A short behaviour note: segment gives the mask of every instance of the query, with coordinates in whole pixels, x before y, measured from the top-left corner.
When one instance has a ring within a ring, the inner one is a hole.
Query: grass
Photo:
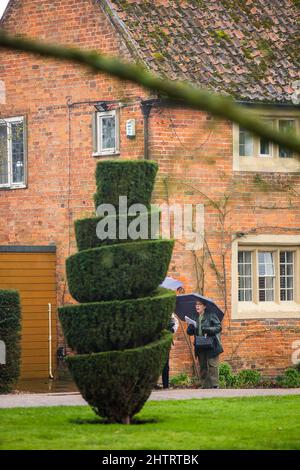
[[[174,401],[148,402],[137,418],[145,423],[126,426],[111,424],[105,424],[87,407],[57,407],[0,409],[0,449],[68,449],[153,450],[252,449],[300,449],[300,396],[225,398]]]

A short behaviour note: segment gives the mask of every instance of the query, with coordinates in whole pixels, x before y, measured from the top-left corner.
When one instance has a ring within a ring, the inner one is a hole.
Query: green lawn
[[[88,407],[64,407],[0,409],[0,449],[119,449],[168,450],[175,449],[182,450],[193,449],[197,450],[206,449],[300,449],[300,396],[285,396],[279,397],[220,398],[195,400],[148,402],[137,418],[147,422],[128,426],[103,424]]]

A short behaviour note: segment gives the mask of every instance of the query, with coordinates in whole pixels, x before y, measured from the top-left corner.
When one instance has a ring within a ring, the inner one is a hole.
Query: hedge
[[[94,200],[96,209],[101,203],[111,204],[117,209],[119,206],[119,196],[127,196],[127,201],[128,209],[132,204],[139,203],[149,208],[151,196],[153,190],[155,178],[158,168],[157,162],[141,160],[105,160],[98,163],[96,167],[96,184],[97,190],[94,196]]]
[[[140,297],[146,296],[154,291],[166,276],[173,249],[174,240],[150,240],[107,246],[81,251],[69,257],[66,261],[66,267],[69,290],[74,299],[80,302],[90,302]]]
[[[105,218],[103,217],[95,217],[82,219],[75,221],[75,233],[78,251],[80,251],[92,248],[120,243],[135,241],[138,241],[128,237],[126,240],[119,238],[119,223],[122,218],[127,230],[130,223],[138,217],[136,216],[106,216],[106,223],[111,224],[116,228],[116,238],[114,239],[107,238],[102,240],[97,236],[97,226],[99,222]],[[141,239],[154,239],[159,237],[159,223],[156,231],[155,222],[160,219],[160,210],[153,210],[142,214],[140,219],[142,223],[148,223],[148,229],[145,238],[138,238]],[[153,235],[151,232],[151,215],[154,214]],[[138,226],[136,230],[141,230]],[[104,229],[107,230],[107,225]],[[125,218],[125,217],[127,217],[127,222]]]
[[[121,301],[119,300],[66,306],[59,308],[59,316],[68,345],[80,354],[113,350],[119,350],[138,347],[151,341],[160,335],[162,330],[167,329],[172,311],[174,311],[176,296],[174,292],[160,287],[152,296],[141,298]]]
[[[19,293],[14,290],[0,290],[0,341],[4,342],[6,351],[6,364],[0,364],[0,393],[7,393],[11,391],[19,377],[20,369],[20,348],[21,326],[21,310]]]
[[[97,414],[113,422],[130,423],[130,418],[140,411],[145,402],[148,398],[166,361],[172,340],[172,334],[164,331],[160,339],[140,348],[91,354],[70,356],[66,358],[71,374],[83,397],[87,401]]]

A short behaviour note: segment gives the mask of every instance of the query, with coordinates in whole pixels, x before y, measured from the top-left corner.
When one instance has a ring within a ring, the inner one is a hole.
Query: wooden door
[[[20,292],[22,313],[21,368],[21,379],[36,378],[47,378],[49,374],[49,349],[48,304],[50,303],[52,307],[52,368],[55,369],[56,361],[57,335],[56,328],[57,324],[56,317],[56,289],[55,266],[55,253],[41,252],[0,252],[0,289],[16,289]]]

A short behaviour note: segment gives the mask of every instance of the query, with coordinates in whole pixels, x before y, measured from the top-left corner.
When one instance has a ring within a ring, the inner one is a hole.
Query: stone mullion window
[[[273,302],[278,303],[295,299],[295,295],[294,288],[296,284],[295,275],[295,264],[296,252],[299,248],[290,249],[263,247],[249,247],[245,248],[240,248],[238,255],[239,302],[245,302],[250,301],[256,304],[266,302]],[[246,278],[251,278],[251,282],[246,281]]]
[[[239,128],[238,124],[233,124],[233,169],[237,171],[270,171],[291,172],[300,171],[300,162],[294,153],[278,145],[252,134],[243,128]],[[276,130],[283,132],[288,132],[292,130],[298,135],[300,135],[300,124],[299,111],[292,110],[266,109],[258,109],[258,114],[262,120],[270,125]]]
[[[263,158],[267,157],[282,158],[293,158],[294,156],[292,152],[283,148],[283,147],[273,144],[265,139],[253,135],[243,128],[239,128],[239,155],[241,158],[246,157],[258,157]],[[263,119],[267,124],[273,128],[282,132],[286,132],[297,129],[297,125],[296,119],[286,118],[280,119]]]

